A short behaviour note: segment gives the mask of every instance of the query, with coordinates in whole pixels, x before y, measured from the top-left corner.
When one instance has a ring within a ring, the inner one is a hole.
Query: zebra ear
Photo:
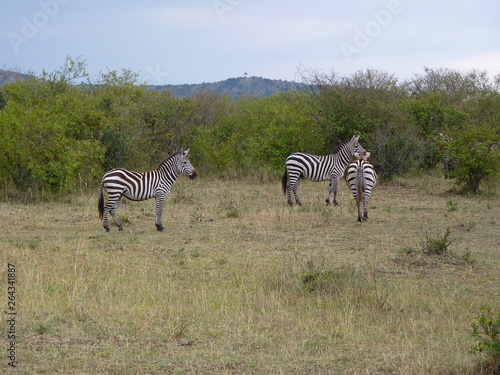
[[[361,136],[354,136],[352,139],[353,141],[358,142],[359,141],[359,137]]]
[[[187,150],[183,152],[183,155],[186,156],[188,155],[190,149],[188,148]],[[181,151],[182,153],[182,148]]]

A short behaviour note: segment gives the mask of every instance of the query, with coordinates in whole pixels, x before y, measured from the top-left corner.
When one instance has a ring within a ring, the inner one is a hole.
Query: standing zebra
[[[153,171],[143,172],[130,171],[125,169],[114,169],[106,173],[101,180],[101,191],[99,199],[98,206],[100,217],[103,221],[103,227],[109,232],[107,216],[109,212],[122,232],[123,228],[116,215],[116,212],[122,195],[131,200],[139,201],[149,199],[154,197],[156,200],[156,226],[158,231],[164,231],[162,223],[162,209],[165,197],[170,193],[172,185],[181,173],[187,175],[191,179],[196,178],[197,174],[187,157],[189,150],[184,151],[182,150],[173,154],[160,163],[158,169]],[[108,193],[108,202],[104,205],[103,189]]]
[[[377,184],[377,175],[372,165],[367,160],[371,153],[367,151],[362,151],[361,153],[357,154],[358,160],[351,163],[348,167],[346,177],[346,184],[350,187],[358,209],[358,222],[365,221],[368,219],[368,211],[369,199],[372,188]],[[363,213],[362,215],[361,206],[363,206]]]
[[[451,157],[450,156],[450,150],[449,145],[453,140],[452,138],[448,138],[447,136],[442,133],[440,133],[441,140],[443,147],[444,154],[443,163],[445,179],[448,179],[451,172],[453,172],[454,167],[457,163],[457,158]]]
[[[457,158],[451,158],[447,155],[446,155],[443,160],[443,164],[444,168],[445,179],[448,179],[449,175],[453,172],[454,168],[458,161],[457,162]]]
[[[359,137],[354,137],[349,141],[344,142],[337,150],[334,154],[323,156],[317,156],[304,153],[294,153],[287,157],[285,165],[285,172],[282,178],[282,185],[283,191],[287,196],[287,200],[290,206],[293,206],[291,192],[293,191],[296,203],[301,206],[298,194],[298,189],[300,182],[300,178],[303,177],[315,181],[321,181],[330,180],[329,190],[326,199],[327,206],[330,202],[330,196],[333,192],[333,204],[338,205],[336,198],[337,194],[338,181],[343,175],[346,167],[356,153],[360,153],[365,149],[358,143]]]

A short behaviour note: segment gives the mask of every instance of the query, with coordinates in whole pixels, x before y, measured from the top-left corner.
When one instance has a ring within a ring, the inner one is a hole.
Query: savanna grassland
[[[447,193],[453,184],[438,174],[427,173],[376,186],[373,192],[368,223],[358,223],[355,205],[345,184],[340,184],[339,207],[324,206],[327,184],[304,181],[301,186],[302,207],[287,207],[279,182],[259,182],[255,180],[179,179],[164,206],[165,233],[157,232],[154,225],[154,201],[123,203],[118,212],[126,231],[105,233],[97,215],[97,191],[52,202],[34,204],[0,203],[0,263],[2,306],[7,306],[7,264],[16,265],[16,370],[7,366],[7,334],[1,334],[2,353],[0,365],[1,373],[34,374],[486,374],[485,357],[469,351],[475,343],[470,327],[483,305],[497,312],[500,305],[500,200],[497,195],[467,196]],[[430,240],[445,238],[449,227],[445,254],[430,254],[423,251]],[[3,319],[2,333],[7,331],[7,321]]]

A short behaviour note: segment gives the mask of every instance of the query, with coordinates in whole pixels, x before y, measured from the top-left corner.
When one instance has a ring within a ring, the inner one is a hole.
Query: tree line
[[[457,160],[452,173],[458,190],[478,193],[483,182],[498,179],[500,171],[500,74],[492,79],[483,71],[462,72],[443,68],[438,69],[424,68],[424,72],[406,80],[400,80],[390,73],[369,69],[348,76],[307,71],[300,72],[306,90],[282,92],[268,97],[242,97],[235,99],[203,90],[188,98],[177,97],[167,90],[148,90],[147,86],[137,82],[138,74],[126,69],[102,73],[96,82],[72,83],[86,77],[85,61],[69,58],[59,70],[4,84],[0,89],[0,187],[4,196],[22,196],[36,192],[37,196],[50,197],[96,187],[105,171],[117,167],[139,170],[153,169],[168,155],[181,148],[191,148],[190,159],[201,175],[212,175],[224,178],[251,176],[262,179],[276,179],[283,171],[285,158],[292,152],[301,151],[321,155],[333,153],[340,144],[354,135],[361,135],[360,143],[372,153],[371,160],[381,178],[387,180],[415,169],[432,169],[441,165],[445,155]]]

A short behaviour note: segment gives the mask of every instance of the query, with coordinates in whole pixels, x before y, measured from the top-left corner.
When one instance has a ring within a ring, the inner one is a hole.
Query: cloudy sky
[[[130,69],[138,73],[140,80],[153,84],[172,84],[212,82],[245,75],[287,80],[299,80],[298,69],[348,75],[356,71],[372,68],[392,73],[401,79],[423,72],[423,67],[444,67],[466,71],[472,69],[487,70],[492,76],[500,73],[500,1],[496,0],[349,0],[145,0],[141,1],[117,0],[0,0],[0,69],[40,73],[44,70],[51,72],[63,65],[67,56],[84,59],[91,78],[110,70]]]

